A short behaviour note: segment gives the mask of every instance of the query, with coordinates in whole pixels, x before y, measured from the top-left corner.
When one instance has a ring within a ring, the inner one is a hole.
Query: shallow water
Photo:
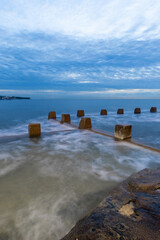
[[[48,111],[56,111],[58,120],[60,120],[61,113],[70,113],[72,123],[78,124],[80,119],[76,117],[76,113],[77,109],[84,109],[87,116],[91,117],[93,127],[114,133],[114,125],[118,123],[133,124],[133,137],[151,146],[160,148],[160,100],[80,100],[33,100],[29,101],[0,101],[0,110],[1,114],[0,123],[0,240],[57,240],[63,237],[74,225],[79,219],[83,217],[90,211],[105,197],[109,190],[125,179],[133,173],[147,167],[154,168],[158,166],[160,162],[159,154],[122,142],[118,142],[111,138],[104,137],[87,131],[80,131],[70,126],[60,124],[55,121],[47,120]],[[23,136],[16,140],[15,137],[10,138],[10,136],[20,136],[28,133],[28,124],[31,122],[41,122],[42,132],[56,132],[50,135],[45,135],[41,138],[33,139]],[[137,106],[142,108],[142,114],[138,115],[133,115],[133,110]],[[101,108],[107,108],[108,112],[108,116],[100,116],[99,113]],[[157,114],[151,114],[149,110],[151,106],[157,106],[158,110]],[[117,115],[116,112],[119,107],[124,107],[125,115]]]
[[[62,132],[58,133],[38,139],[25,139],[0,145],[0,235],[2,239],[21,240],[35,240],[48,239],[57,240],[64,236],[74,225],[77,221],[93,208],[104,198],[108,191],[131,174],[146,167],[156,167],[159,163],[159,155],[143,149],[120,142],[116,142],[112,139],[96,135],[87,131],[82,131],[74,130],[70,132]]]

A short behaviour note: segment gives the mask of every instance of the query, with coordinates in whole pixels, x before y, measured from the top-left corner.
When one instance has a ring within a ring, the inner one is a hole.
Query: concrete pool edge
[[[92,212],[88,214],[76,224],[70,232],[63,238],[60,240],[83,240],[108,239],[108,240],[112,239],[116,240],[121,239],[143,239],[147,240],[154,239],[159,240],[160,238],[159,232],[160,226],[160,167],[152,170],[146,169],[132,175],[112,190],[110,192],[106,197]]]

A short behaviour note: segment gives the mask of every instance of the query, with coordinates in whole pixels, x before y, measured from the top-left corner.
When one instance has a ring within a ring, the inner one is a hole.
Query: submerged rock
[[[77,223],[75,226],[62,240],[152,240],[160,240],[160,167],[154,170],[145,169],[136,174],[134,174],[122,183],[112,191],[110,193],[97,207],[97,208]]]

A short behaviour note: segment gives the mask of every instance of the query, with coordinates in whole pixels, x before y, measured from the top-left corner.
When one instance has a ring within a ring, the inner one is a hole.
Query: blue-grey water
[[[72,122],[78,124],[79,120],[76,116],[77,109],[84,109],[87,116],[91,116],[93,128],[98,128],[113,133],[115,123],[133,124],[133,137],[148,145],[160,148],[160,100],[37,100],[19,101],[0,101],[0,170],[0,239],[19,240],[57,240],[64,236],[74,225],[77,221],[90,211],[104,198],[108,191],[133,173],[147,167],[152,168],[159,166],[160,160],[160,155],[151,151],[131,145],[125,142],[118,142],[113,139],[102,136],[86,131],[81,131],[66,125],[62,125],[51,120],[47,121],[48,111],[56,111],[59,120],[62,113],[70,113]],[[36,139],[23,138],[15,141],[2,141],[3,137],[23,134],[28,132],[28,122],[41,122],[43,132],[58,131],[51,135]],[[134,107],[141,107],[143,113],[139,115],[133,115]],[[107,116],[100,116],[100,109],[105,108],[109,111]],[[117,108],[124,108],[124,115],[116,115]],[[151,106],[157,107],[158,112],[153,114],[149,112]],[[62,130],[72,130],[67,132]]]
[[[135,138],[148,145],[160,148],[160,99],[154,100],[102,100],[64,100],[27,100],[5,101],[0,101],[0,111],[1,115],[0,122],[0,135],[20,134],[28,131],[27,126],[29,122],[36,122],[38,121],[42,123],[42,131],[48,131],[48,124],[47,117],[49,111],[56,111],[58,120],[60,118],[62,113],[71,113],[71,121],[78,124],[79,120],[76,116],[77,109],[84,109],[86,116],[92,117],[92,127],[108,131],[114,133],[114,126],[119,123],[127,124],[131,124],[133,127],[132,135],[134,139]],[[109,114],[106,116],[100,116],[100,110],[106,108]],[[140,107],[143,113],[135,115],[133,110],[137,107]],[[117,108],[124,108],[124,115],[117,115]],[[157,113],[150,113],[150,109],[152,106],[157,107]]]

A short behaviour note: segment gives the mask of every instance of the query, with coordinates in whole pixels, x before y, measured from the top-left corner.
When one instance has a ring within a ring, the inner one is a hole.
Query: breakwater
[[[84,110],[77,110],[77,117],[81,118],[80,123],[79,121],[79,126],[76,125],[71,123],[71,119],[70,114],[62,114],[61,116],[61,120],[59,121],[56,120],[56,112],[54,111],[48,113],[48,120],[55,120],[60,123],[63,124],[70,124],[68,125],[74,128],[72,129],[77,128],[83,130],[85,129],[91,131],[96,134],[98,134],[109,137],[113,137],[116,140],[126,140],[128,143],[133,144],[146,149],[160,153],[160,149],[152,147],[146,144],[135,139],[131,140],[132,134],[132,125],[116,125],[115,128],[114,135],[98,129],[92,129],[92,127],[91,118],[87,118],[86,119]],[[29,136],[32,137],[40,137],[41,135],[41,125],[38,123],[30,123],[28,127]],[[156,107],[151,107],[149,112],[154,113],[158,112]],[[100,110],[100,115],[107,115],[107,110],[105,109]],[[116,114],[124,114],[124,109],[118,109]],[[137,109],[138,109],[138,114],[142,113],[140,108],[135,108],[134,113],[137,114]]]

